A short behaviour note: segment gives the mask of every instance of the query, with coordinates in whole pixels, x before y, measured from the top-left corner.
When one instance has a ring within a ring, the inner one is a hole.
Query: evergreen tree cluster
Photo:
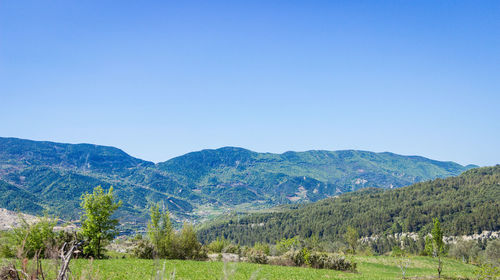
[[[274,243],[278,240],[299,236],[304,239],[315,235],[321,240],[341,240],[348,226],[355,228],[361,236],[368,236],[401,232],[430,233],[433,226],[432,218],[436,217],[441,221],[445,236],[480,233],[485,230],[492,231],[500,231],[500,165],[496,166],[472,169],[456,177],[425,182],[402,188],[389,190],[367,189],[323,200],[315,203],[278,209],[274,212],[253,214],[244,216],[234,215],[199,229],[198,236],[203,243],[209,243],[218,237],[222,237],[243,245],[250,245],[256,242]]]

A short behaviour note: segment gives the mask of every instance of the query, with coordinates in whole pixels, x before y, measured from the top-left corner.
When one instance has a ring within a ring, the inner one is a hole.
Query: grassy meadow
[[[81,275],[90,270],[101,279],[138,279],[142,280],[152,279],[156,271],[162,271],[165,265],[165,277],[175,271],[175,279],[265,279],[269,280],[276,279],[401,279],[401,272],[396,259],[392,257],[382,256],[353,256],[353,260],[358,264],[356,273],[319,269],[264,265],[248,263],[231,263],[194,261],[166,260],[118,259],[94,260],[90,265],[90,261],[85,259],[73,260],[71,264],[71,269],[75,279],[80,279]],[[428,257],[412,257],[406,273],[406,278],[417,279],[428,279],[437,278],[436,265],[438,260]],[[444,279],[473,279],[477,268],[474,266],[450,259],[444,259],[443,273]]]

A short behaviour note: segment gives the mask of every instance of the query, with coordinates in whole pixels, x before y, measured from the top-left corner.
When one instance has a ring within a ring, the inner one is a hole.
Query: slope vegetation
[[[86,144],[69,144],[35,141],[13,138],[0,138],[0,206],[12,210],[18,210],[33,214],[39,214],[46,209],[64,219],[73,219],[78,217],[79,200],[82,194],[91,191],[97,184],[107,188],[112,185],[123,205],[118,214],[123,220],[140,225],[147,219],[147,209],[152,202],[163,202],[175,215],[175,219],[201,220],[231,209],[246,209],[267,208],[282,204],[317,201],[334,195],[367,187],[386,188],[395,188],[431,179],[456,175],[472,167],[449,162],[442,162],[414,156],[403,156],[390,153],[377,153],[353,150],[332,152],[327,151],[289,152],[281,154],[259,153],[239,148],[229,147],[190,153],[158,164],[134,158],[118,148]]]
[[[354,226],[362,236],[368,236],[388,231],[419,232],[430,232],[432,218],[437,217],[441,220],[445,235],[458,235],[479,233],[485,230],[496,231],[500,230],[500,165],[474,169],[465,172],[459,176],[420,183],[399,189],[385,190],[370,188],[309,204],[300,206],[283,207],[271,213],[264,213],[241,216],[235,215],[221,221],[214,222],[200,229],[198,233],[201,240],[207,242],[223,236],[241,244],[252,244],[258,241],[274,242],[285,237],[301,236],[306,238],[315,235],[322,239],[334,240],[341,238],[348,226]]]

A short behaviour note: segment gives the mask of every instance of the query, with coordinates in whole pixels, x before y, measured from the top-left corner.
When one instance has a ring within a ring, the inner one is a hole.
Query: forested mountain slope
[[[287,152],[282,154],[258,153],[240,148],[226,147],[215,150],[206,150],[190,153],[170,160],[157,165],[160,170],[176,175],[189,185],[200,189],[201,193],[212,194],[230,200],[236,195],[241,202],[248,202],[256,200],[270,200],[276,203],[286,203],[298,201],[315,201],[326,197],[367,187],[388,188],[394,188],[409,185],[413,183],[436,178],[457,175],[473,166],[465,167],[453,162],[440,162],[417,156],[403,156],[390,153],[376,153],[364,151],[349,150],[339,151],[325,151]]]
[[[485,230],[496,231],[500,230],[500,165],[496,166],[473,169],[465,172],[459,176],[419,183],[398,189],[386,190],[370,188],[309,204],[284,207],[273,212],[248,215],[234,215],[224,220],[215,222],[200,229],[198,233],[201,240],[208,242],[222,236],[240,244],[252,244],[257,241],[274,242],[283,238],[290,238],[298,235],[306,238],[315,235],[322,239],[334,240],[341,238],[348,226],[356,227],[362,237],[389,232],[430,232],[432,217],[440,218],[445,235],[459,235],[479,233]]]
[[[125,221],[143,223],[147,218],[147,209],[152,202],[163,202],[178,219],[198,220],[232,209],[251,209],[272,207],[280,204],[315,201],[331,196],[365,187],[394,188],[425,180],[456,175],[472,167],[449,162],[436,161],[421,157],[351,150],[330,152],[326,151],[289,152],[281,154],[258,153],[240,148],[228,147],[189,153],[158,164],[134,158],[118,148],[87,144],[67,144],[0,137],[0,206],[12,210],[18,210],[32,214],[39,214],[46,209],[64,219],[78,218],[80,196],[98,185],[105,187],[114,186],[118,198],[124,202],[118,214]]]

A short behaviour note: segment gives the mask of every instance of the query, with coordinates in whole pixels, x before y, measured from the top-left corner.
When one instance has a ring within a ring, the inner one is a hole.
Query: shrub
[[[176,250],[178,254],[176,257],[180,259],[202,260],[207,258],[207,253],[202,248],[201,244],[198,242],[197,237],[192,225],[185,223],[181,231],[179,236],[175,239],[176,247],[181,250]]]
[[[260,264],[267,264],[268,262],[268,257],[261,251],[259,251],[252,249],[251,248],[247,254],[247,257],[249,261],[250,262]]]
[[[306,248],[304,248],[300,250],[292,250],[288,251],[285,255],[285,257],[290,259],[294,262],[296,266],[301,266],[310,264],[309,263],[309,257],[310,253],[308,249]]]
[[[500,239],[496,239],[498,240],[493,240],[489,241],[485,250],[485,255],[487,262],[488,262],[496,266],[500,265]]]
[[[140,239],[142,240],[138,240],[134,248],[133,248],[131,253],[136,257],[138,258],[145,259],[152,259],[154,256],[154,247],[149,241]]]
[[[356,271],[356,263],[350,261],[343,256],[335,254],[330,254],[319,252],[312,252],[304,248],[301,250],[291,250],[284,255],[283,258],[291,260],[295,266],[309,266],[313,268],[324,269],[328,269],[344,271]]]
[[[241,247],[239,245],[229,244],[221,251],[225,253],[238,254],[238,256],[241,252]]]
[[[287,238],[284,238],[280,241],[277,242],[276,247],[277,250],[279,254],[282,254],[287,252],[291,250],[295,250],[299,248],[300,244],[299,240],[297,236],[294,236],[296,237],[285,239]]]
[[[41,218],[37,223],[30,224],[20,216],[21,223],[20,227],[15,229],[10,233],[8,235],[9,242],[7,242],[11,247],[7,249],[7,245],[2,246],[2,253],[7,254],[18,251],[19,248],[23,253],[23,257],[27,257],[31,258],[38,253],[41,258],[45,257],[46,249],[54,247],[57,244],[56,235],[53,229],[56,224],[56,219],[45,217]]]
[[[270,248],[268,244],[257,242],[256,244],[255,242],[253,249],[257,251],[259,251],[266,255],[269,255],[270,253]]]
[[[207,246],[208,251],[214,253],[222,253],[224,249],[225,248],[231,244],[229,241],[223,238],[220,237],[213,241],[209,244]]]
[[[464,262],[468,263],[473,260],[477,259],[478,255],[481,250],[478,245],[476,241],[472,240],[468,241],[459,241],[456,243],[451,245],[449,250],[448,253],[449,256],[463,261]]]
[[[476,274],[477,279],[480,280],[499,279],[500,279],[500,268],[492,265],[493,264],[484,264],[479,267],[479,268]]]
[[[343,271],[356,271],[356,264],[348,260],[343,256],[323,253],[317,252],[313,252],[308,255],[308,261],[310,266],[314,268],[321,269],[329,269]]]

